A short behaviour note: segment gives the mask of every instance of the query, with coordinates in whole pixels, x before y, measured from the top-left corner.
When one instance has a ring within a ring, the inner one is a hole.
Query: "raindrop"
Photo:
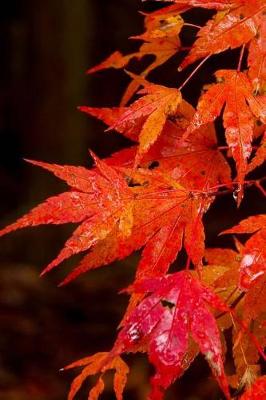
[[[130,341],[131,342],[133,343],[139,341],[141,337],[141,333],[140,331],[136,325],[135,323],[134,325],[132,325],[128,331],[128,337]]]
[[[238,202],[238,196],[241,189],[239,186],[238,188],[233,191],[233,197],[236,202]]]

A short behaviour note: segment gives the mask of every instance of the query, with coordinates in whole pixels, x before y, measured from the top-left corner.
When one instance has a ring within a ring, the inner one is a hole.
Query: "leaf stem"
[[[185,22],[184,25],[185,26],[193,27],[197,29],[201,29],[202,27],[202,26],[191,23],[189,23]]]
[[[241,50],[238,64],[237,71],[239,72],[241,71],[241,67],[244,53],[245,49],[245,44],[243,44],[241,48]]]
[[[184,87],[190,80],[194,75],[207,60],[210,56],[210,54],[204,58],[192,72],[187,78],[181,85],[178,89],[180,92]]]
[[[218,146],[217,149],[221,151],[225,150],[229,150],[230,148],[230,146]],[[252,149],[258,149],[259,146],[255,145],[254,146],[253,144]]]

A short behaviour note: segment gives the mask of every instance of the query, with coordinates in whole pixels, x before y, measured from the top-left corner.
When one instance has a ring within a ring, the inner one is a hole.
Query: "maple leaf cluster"
[[[85,379],[90,375],[98,374],[99,378],[89,395],[89,399],[97,399],[104,389],[103,375],[108,370],[115,370],[114,389],[117,400],[121,400],[129,369],[121,357],[124,353],[141,351],[146,353],[156,372],[151,380],[150,400],[162,400],[165,391],[191,364],[199,352],[204,355],[227,400],[231,398],[232,389],[248,389],[240,399],[262,399],[265,394],[265,376],[261,377],[260,360],[266,358],[263,350],[266,345],[266,215],[254,215],[243,220],[236,226],[221,233],[234,235],[235,249],[205,248],[204,216],[217,197],[223,194],[233,194],[239,207],[248,187],[253,185],[265,196],[263,185],[265,177],[250,180],[247,176],[264,163],[266,152],[265,131],[266,113],[266,0],[189,0],[174,0],[170,4],[144,16],[145,32],[131,38],[142,42],[138,51],[127,55],[116,52],[87,72],[91,73],[110,68],[130,68],[132,58],[139,60],[148,55],[153,55],[153,61],[138,75],[128,72],[131,81],[119,107],[107,108],[80,107],[81,111],[100,119],[111,129],[131,140],[133,145],[103,160],[91,153],[95,166],[91,169],[74,166],[63,166],[34,161],[30,162],[51,172],[69,186],[69,190],[46,200],[14,223],[0,231],[0,236],[21,228],[46,224],[80,223],[60,253],[44,270],[42,275],[77,253],[86,252],[82,260],[60,285],[66,284],[85,272],[124,258],[136,250],[142,250],[134,281],[127,291],[130,295],[129,305],[113,348],[107,353],[98,353],[70,365],[66,368],[84,367],[72,384],[68,400],[73,399]],[[186,12],[195,7],[213,10],[212,16],[203,27],[199,27],[196,40],[180,65],[179,70],[201,60],[180,88],[169,88],[146,80],[149,73],[183,50],[179,34],[185,26],[192,26],[186,20]],[[204,87],[195,110],[182,96],[182,89],[197,71],[212,55],[238,48],[240,54],[236,69],[217,70],[214,75],[216,82]],[[224,366],[225,352],[224,330],[232,331],[235,373],[227,377]],[[186,264],[180,272],[169,273],[169,269],[182,249],[188,255]],[[218,116],[222,116],[226,146],[219,146],[214,123]],[[233,173],[230,158],[234,161]],[[242,67],[246,58],[246,68]]]

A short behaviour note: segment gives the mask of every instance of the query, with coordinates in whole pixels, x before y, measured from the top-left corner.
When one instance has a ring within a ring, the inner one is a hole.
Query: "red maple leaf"
[[[238,0],[234,1],[225,1],[209,2],[207,1],[191,2],[194,7],[196,2],[200,6],[205,7],[221,9],[206,25],[199,30],[197,39],[194,43],[189,55],[185,58],[180,67],[184,68],[191,63],[201,58],[210,56],[210,55],[219,53],[230,48],[233,49],[249,43],[254,39],[256,42],[256,37],[259,32],[263,33],[262,26],[265,22],[264,13],[266,5],[264,0],[253,0],[247,1]],[[251,56],[250,62],[252,63],[253,57]]]
[[[135,250],[145,247],[137,272],[137,277],[156,276],[167,272],[170,265],[175,259],[183,245],[194,265],[200,266],[204,251],[204,241],[205,237],[202,218],[213,200],[209,195],[217,184],[230,182],[230,172],[227,164],[217,148],[215,133],[212,126],[201,127],[192,139],[184,142],[181,140],[194,112],[193,108],[182,101],[176,121],[166,121],[160,138],[143,157],[140,169],[131,174],[136,152],[135,148],[123,150],[104,162],[95,158],[97,169],[89,170],[84,168],[34,163],[47,169],[68,183],[72,190],[49,200],[34,209],[27,215],[0,232],[4,234],[19,228],[47,223],[82,222],[59,255],[44,271],[52,269],[65,259],[81,251],[90,250],[78,266],[66,279],[63,283],[67,283],[86,271],[125,257]],[[89,109],[90,113],[94,112],[108,122],[113,122],[112,109]],[[120,132],[128,131],[123,124]],[[155,164],[155,171],[149,168]],[[120,112],[116,108],[115,117]]]
[[[182,100],[174,116],[167,119],[160,135],[156,141],[143,156],[140,165],[145,168],[154,168],[170,175],[177,181],[188,189],[195,190],[207,190],[211,188],[215,191],[215,186],[221,183],[230,183],[231,179],[229,166],[218,148],[215,130],[212,124],[201,126],[191,135],[184,141],[183,139],[184,133],[191,123],[195,110],[190,104]],[[134,141],[138,141],[140,133],[146,117],[142,117],[133,124],[128,121],[123,124],[116,124],[115,121],[119,121],[121,117],[126,111],[130,112],[130,108],[126,107],[118,108],[95,108],[83,106],[85,107],[80,107],[81,111],[98,118],[104,122],[110,127],[115,126],[115,129],[124,136]],[[135,146],[112,155],[107,161],[109,165],[118,166],[133,167],[135,155],[138,149]]]
[[[67,166],[62,166],[33,161],[30,162],[52,172],[58,177],[68,183],[72,190],[50,198],[35,208],[29,213],[4,229],[0,231],[0,236],[15,230],[26,227],[44,224],[59,224],[71,222],[82,222],[80,226],[76,229],[71,237],[66,243],[64,248],[57,257],[43,272],[47,272],[56,266],[64,260],[77,253],[87,250],[97,242],[104,239],[114,228],[118,223],[118,229],[123,236],[129,236],[131,231],[133,217],[132,212],[132,194],[125,181],[122,176],[111,167],[106,164],[93,155],[98,170],[89,170],[81,167]]]
[[[178,5],[181,5],[189,7],[200,7],[209,9],[226,10],[234,7],[241,4],[242,2],[243,4],[245,0],[214,0],[216,1],[208,0],[156,0],[154,1],[167,2],[171,1]]]
[[[169,385],[183,373],[183,363],[188,347],[190,335],[197,344],[209,363],[216,378],[225,395],[229,399],[228,383],[224,372],[222,350],[219,332],[215,319],[208,307],[210,306],[221,311],[228,311],[228,307],[208,288],[204,286],[188,272],[184,271],[170,275],[138,281],[134,286],[134,292],[147,294],[145,298],[126,318],[122,329],[114,346],[113,353],[120,352],[135,351],[144,347],[147,351],[151,362],[156,367],[156,373],[152,380],[152,390],[150,396],[150,400],[157,400],[162,398],[163,390],[167,389]]]
[[[132,189],[135,197],[134,204],[134,218],[131,235],[127,237],[120,235],[118,231],[115,231],[97,244],[84,258],[63,283],[67,283],[86,271],[107,264],[117,259],[125,258],[133,251],[144,247],[141,260],[137,271],[137,276],[157,276],[167,272],[170,265],[175,259],[182,246],[184,239],[184,245],[187,252],[192,261],[196,266],[200,264],[204,251],[204,230],[201,218],[211,202],[204,198],[194,198],[190,196],[190,192],[185,190],[181,185],[166,186],[167,181],[162,176],[160,180],[157,175],[150,174],[151,180],[147,180],[149,176],[146,172],[141,178],[150,183],[145,187],[140,185],[141,180],[135,179]],[[156,182],[151,182],[154,175]],[[171,246],[168,245],[171,240]]]
[[[235,370],[230,377],[230,386],[240,389],[250,386],[260,373],[259,358],[266,359],[263,349],[266,344],[265,302],[266,292],[266,243],[265,215],[251,216],[223,233],[250,235],[244,244],[235,239],[236,250],[217,248],[205,250],[205,236],[203,217],[217,196],[238,191],[238,206],[243,196],[244,187],[255,185],[264,195],[263,178],[246,180],[246,176],[265,161],[265,133],[266,113],[265,87],[266,77],[266,40],[265,0],[172,0],[173,4],[149,14],[145,14],[145,32],[131,38],[142,41],[139,50],[127,55],[116,52],[88,72],[94,72],[109,68],[123,68],[130,65],[131,60],[150,56],[139,75],[128,73],[132,80],[121,102],[121,107],[109,108],[80,107],[81,111],[97,117],[108,125],[108,130],[113,129],[133,141],[134,145],[101,161],[93,155],[95,166],[90,170],[81,167],[63,166],[32,161],[32,163],[48,170],[68,184],[70,190],[48,199],[14,223],[1,230],[0,236],[20,228],[44,224],[59,224],[72,222],[80,224],[57,257],[42,273],[49,271],[71,256],[86,251],[84,258],[61,284],[66,284],[84,272],[126,257],[135,250],[142,250],[133,283],[127,290],[131,295],[128,308],[120,325],[120,332],[110,353],[98,353],[74,363],[65,368],[84,367],[71,386],[68,400],[73,400],[85,379],[94,374],[98,374],[98,379],[89,394],[89,400],[97,400],[104,389],[104,372],[114,368],[114,389],[117,400],[121,400],[129,369],[120,357],[123,353],[140,351],[146,352],[155,369],[149,400],[162,400],[165,391],[189,366],[200,351],[206,358],[226,398],[231,398],[223,363],[223,350],[220,335],[224,329],[231,329]],[[184,27],[199,29],[197,38],[181,65],[181,69],[197,60],[204,59],[177,89],[147,82],[146,76],[180,50],[185,50],[178,35]],[[240,47],[240,56],[237,69],[220,70],[216,72],[217,83],[209,85],[200,98],[196,110],[182,98],[181,91],[209,56]],[[184,13],[195,7],[205,8],[212,17],[203,28],[189,22],[190,14]],[[246,400],[264,395],[266,381],[264,376],[241,397]],[[222,113],[227,146],[219,146],[213,121]],[[182,249],[187,253],[186,266],[182,271],[169,275],[169,269]],[[234,159],[236,166],[236,180],[232,181],[229,165],[222,153],[223,149]],[[138,99],[125,106],[136,92]],[[240,71],[246,62],[246,71]]]
[[[256,118],[260,119],[264,124],[266,121],[266,107],[265,98],[260,96],[254,97],[253,90],[250,82],[244,73],[233,70],[222,70],[215,73],[218,83],[211,85],[201,97],[198,104],[196,113],[195,114],[185,136],[190,135],[194,130],[203,125],[216,119],[223,109],[224,105],[223,118],[226,139],[229,147],[235,160],[237,168],[237,181],[239,184],[239,192],[238,203],[243,198],[243,185],[245,176],[247,172],[247,161],[251,154],[252,150],[251,144],[253,139],[255,122]]]
[[[186,103],[181,103],[182,113],[177,115],[177,121],[167,121],[159,139],[142,158],[141,166],[146,169],[155,166],[154,173],[149,176],[146,171],[142,177],[142,181],[151,181],[149,186],[141,186],[141,179],[138,186],[132,188],[139,197],[134,206],[134,224],[130,238],[122,238],[118,235],[111,235],[98,244],[88,253],[77,267],[64,282],[66,283],[75,278],[80,274],[97,267],[125,257],[135,250],[145,246],[140,263],[137,270],[137,276],[158,275],[167,272],[169,266],[175,259],[182,246],[183,236],[185,248],[195,265],[201,262],[204,252],[204,232],[201,220],[202,216],[210,206],[212,199],[205,195],[216,188],[219,183],[230,183],[230,171],[227,163],[218,149],[214,130],[212,126],[205,126],[201,128],[185,142],[181,141],[184,132],[194,112],[193,108]],[[120,169],[126,174],[130,175],[136,152],[136,148],[130,148],[117,153],[107,160],[108,164]],[[109,126],[113,121],[113,109],[95,109],[89,108],[84,110],[103,119]],[[137,139],[140,128],[136,127],[135,132],[126,129],[121,131],[125,136],[129,131],[131,138]],[[162,185],[162,179],[168,179],[168,188]],[[140,173],[132,182],[137,186]],[[114,115],[119,114],[118,109],[114,109]],[[175,186],[178,181],[183,187]],[[174,201],[175,194],[179,194]],[[159,179],[158,172],[162,174]]]
[[[108,68],[113,68],[118,69],[123,68],[129,64],[131,60],[135,58],[139,60],[148,55],[153,57],[153,61],[142,71],[141,76],[145,77],[156,68],[163,64],[175,54],[176,54],[180,47],[180,40],[178,36],[183,25],[183,20],[179,14],[188,8],[181,4],[167,7],[162,10],[159,10],[148,14],[144,14],[145,18],[145,31],[142,35],[133,36],[129,39],[140,40],[144,42],[140,47],[138,51],[128,55],[124,55],[117,51],[112,54],[105,60],[98,65],[88,70],[87,73],[93,73]],[[141,84],[132,76],[133,79],[126,90],[122,99],[121,104],[123,105],[127,103],[138,89]]]
[[[239,281],[244,285],[243,272],[241,266],[241,262],[246,247],[236,240],[236,245],[239,252],[234,251],[230,249],[207,249],[205,255],[208,264],[203,271],[204,282],[206,282],[217,290],[227,302],[231,302],[231,307],[235,307],[232,315],[221,313],[217,322],[221,329],[233,328],[233,339],[234,345],[232,351],[235,367],[235,374],[230,376],[230,386],[240,389],[244,387],[249,387],[260,374],[260,359],[261,355],[265,359],[263,352],[266,342],[265,306],[263,300],[266,296],[266,279],[265,275],[260,276],[250,284],[250,279],[251,273],[245,281],[250,285],[245,287],[243,292],[242,287],[238,290]],[[233,321],[236,315],[241,318],[242,322],[238,325]]]
[[[241,221],[238,225],[223,232],[223,233],[252,234],[245,244],[243,251],[240,267],[240,272],[239,285],[242,290],[247,290],[259,280],[263,277],[266,271],[266,215],[256,215],[258,216],[253,216]]]
[[[156,141],[160,135],[166,122],[168,117],[175,115],[178,107],[181,102],[182,98],[181,94],[179,90],[158,85],[149,82],[144,79],[133,74],[129,74],[143,87],[137,94],[143,95],[128,107],[128,108],[114,123],[109,129],[124,130],[128,125],[132,125],[146,117],[146,118],[139,133],[139,144],[136,156],[136,166],[140,162],[143,156]]]

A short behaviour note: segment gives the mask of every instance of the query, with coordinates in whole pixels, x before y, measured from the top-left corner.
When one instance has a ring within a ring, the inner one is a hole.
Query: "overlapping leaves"
[[[187,135],[191,134],[194,130],[203,125],[216,119],[223,109],[223,121],[225,129],[225,135],[230,150],[235,160],[237,169],[237,180],[239,184],[239,200],[241,200],[243,193],[243,187],[244,179],[248,169],[247,163],[252,151],[252,143],[256,119],[260,120],[262,123],[266,123],[266,105],[265,98],[260,96],[254,96],[252,87],[250,82],[244,73],[232,70],[223,70],[216,72],[218,83],[210,86],[200,99],[197,107],[197,111],[194,116],[191,124],[187,131]]]
[[[195,266],[201,265],[204,249],[205,237],[202,218],[212,202],[212,197],[206,196],[218,183],[230,183],[230,172],[225,160],[218,150],[214,131],[211,125],[200,128],[191,141],[183,142],[181,139],[194,111],[187,103],[182,102],[175,121],[166,120],[160,137],[143,156],[140,168],[132,173],[137,151],[135,147],[118,153],[104,162],[95,157],[96,169],[90,170],[78,167],[51,165],[38,162],[34,163],[50,171],[67,182],[72,190],[47,201],[34,209],[27,215],[0,232],[4,234],[19,228],[47,223],[82,222],[59,255],[44,271],[50,270],[67,258],[82,251],[91,250],[64,282],[68,282],[87,270],[124,258],[133,251],[144,247],[142,257],[137,272],[137,278],[145,276],[157,276],[167,272],[183,245]],[[142,120],[134,134],[137,139],[146,122],[142,112],[135,114],[129,107],[115,122],[110,110],[97,110],[97,114],[104,115],[120,131],[126,134],[130,121]],[[149,111],[153,110],[153,104],[147,106]]]
[[[242,254],[242,258],[240,266],[240,276],[239,285],[242,290],[247,290],[263,278],[266,272],[266,215],[259,215],[255,216],[252,216],[240,222],[240,224],[222,233],[249,234],[253,234],[246,242]]]
[[[143,249],[134,282],[129,289],[131,299],[113,349],[108,353],[98,353],[72,364],[66,368],[84,367],[70,388],[69,400],[73,400],[85,379],[90,375],[98,374],[98,380],[88,395],[90,400],[96,400],[104,389],[104,373],[111,368],[115,370],[114,389],[117,400],[121,400],[129,369],[119,355],[127,352],[146,351],[156,371],[152,379],[151,400],[160,400],[168,386],[185,371],[199,352],[204,354],[226,398],[230,398],[227,380],[224,370],[221,331],[232,328],[235,374],[229,377],[231,386],[239,389],[250,386],[261,373],[258,362],[266,343],[265,305],[262,300],[266,295],[265,215],[251,216],[223,233],[252,235],[243,244],[235,239],[237,251],[230,249],[205,249],[205,234],[202,219],[222,187],[225,194],[238,188],[238,206],[243,198],[246,175],[262,165],[265,160],[265,131],[266,117],[265,86],[266,78],[266,41],[265,0],[187,0],[173,0],[173,4],[145,16],[145,32],[132,38],[143,42],[138,51],[125,56],[118,52],[87,72],[95,72],[109,67],[122,68],[128,65],[132,59],[153,55],[153,60],[139,76],[129,73],[132,80],[122,100],[123,106],[114,108],[81,107],[81,110],[102,120],[111,128],[138,144],[114,154],[106,160],[100,160],[93,154],[95,165],[92,169],[30,161],[36,165],[46,169],[68,184],[70,190],[48,199],[16,222],[1,230],[0,236],[20,228],[45,224],[80,223],[57,257],[43,272],[49,271],[74,254],[86,251],[84,258],[63,282],[68,283],[82,273],[125,257],[135,250]],[[181,91],[189,79],[177,89],[148,82],[145,77],[179,51],[181,46],[179,34],[184,25],[199,29],[197,38],[189,53],[181,64],[181,69],[196,61],[230,49],[241,48],[237,69],[216,71],[217,83],[209,86],[199,100],[196,111],[182,98]],[[213,16],[203,28],[186,22],[186,11],[194,7],[216,10]],[[222,112],[227,146],[218,146],[213,122]],[[169,275],[169,268],[182,249],[186,251],[187,259],[186,270]],[[260,378],[242,398],[251,399],[263,396],[266,378]],[[235,161],[237,173],[236,180],[232,183],[229,165],[220,150],[226,148]],[[247,71],[242,72],[242,61],[247,55]],[[265,193],[260,180],[251,181]],[[125,107],[136,92],[139,97]],[[188,271],[193,264],[198,274]]]
[[[159,11],[148,14],[145,14],[145,22],[144,22],[146,30],[142,35],[134,36],[130,39],[139,40],[144,42],[140,47],[138,51],[128,55],[123,55],[117,51],[110,56],[104,61],[98,65],[88,70],[88,73],[92,73],[98,71],[108,68],[113,68],[118,69],[123,68],[128,65],[131,60],[135,58],[139,60],[148,55],[152,55],[154,59],[142,73],[142,77],[146,77],[151,71],[163,64],[174,55],[176,54],[180,47],[180,41],[178,36],[183,25],[183,20],[180,15],[180,12],[185,11],[186,7],[182,6],[171,6]],[[131,98],[137,90],[139,86],[139,82],[133,76],[133,80],[128,87],[122,99],[122,104],[126,104]]]
[[[230,377],[230,384],[235,388],[249,387],[261,373],[259,361],[261,355],[261,351],[266,345],[266,323],[265,304],[263,300],[266,296],[265,257],[266,240],[265,235],[265,215],[257,215],[241,221],[240,224],[224,232],[225,233],[249,234],[253,235],[246,241],[244,245],[236,241],[238,251],[227,249],[211,249],[207,250],[205,255],[208,265],[204,271],[205,279],[210,284],[223,293],[223,298],[233,304],[237,314],[244,322],[245,327],[249,330],[249,335],[244,331],[242,327],[230,320],[220,320],[219,326],[227,328],[232,327],[234,344],[233,353],[236,370],[234,375]]]
[[[219,53],[228,49],[233,49],[246,44],[250,44],[252,53],[256,52],[257,46],[261,46],[261,42],[265,40],[265,33],[264,29],[265,19],[264,14],[266,5],[264,0],[255,0],[247,1],[237,0],[229,2],[225,1],[209,2],[207,1],[191,2],[194,7],[196,2],[198,6],[220,9],[208,23],[198,31],[198,37],[193,46],[190,52],[181,65],[183,68],[197,60],[204,57]],[[265,60],[263,54],[264,48],[258,60],[254,59],[254,55],[251,54],[249,60],[252,73],[261,71],[262,66],[265,72]],[[259,81],[265,78],[264,74],[259,73],[257,77]],[[256,82],[256,84],[261,84],[261,82]]]

